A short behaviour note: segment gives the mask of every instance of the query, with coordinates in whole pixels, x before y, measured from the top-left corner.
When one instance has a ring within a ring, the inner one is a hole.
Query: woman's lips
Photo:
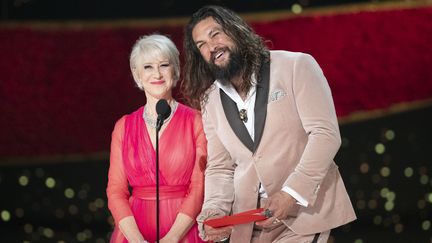
[[[151,82],[151,84],[160,85],[166,82],[163,80],[159,80],[161,81],[157,81]]]

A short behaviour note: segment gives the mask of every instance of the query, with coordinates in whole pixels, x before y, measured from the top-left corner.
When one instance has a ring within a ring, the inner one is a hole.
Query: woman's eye
[[[161,64],[161,67],[169,67],[171,65],[168,63],[164,63],[166,64]]]
[[[145,65],[144,68],[146,70],[151,69],[153,67],[150,65]]]
[[[217,36],[220,32],[214,32],[212,36],[213,37]]]

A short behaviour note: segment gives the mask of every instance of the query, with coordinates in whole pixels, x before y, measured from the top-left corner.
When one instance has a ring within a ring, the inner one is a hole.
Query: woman
[[[160,219],[160,242],[203,242],[199,239],[195,219],[201,208],[203,197],[203,174],[206,164],[206,141],[202,126],[200,113],[175,101],[172,96],[172,90],[179,78],[180,69],[179,62],[179,53],[174,44],[169,38],[161,35],[150,35],[139,38],[132,49],[130,56],[130,66],[132,74],[137,86],[144,91],[147,102],[144,106],[118,120],[113,130],[107,191],[109,208],[114,218],[116,226],[111,238],[111,242],[154,242],[156,238],[155,148],[156,120],[157,116],[155,107],[158,100],[166,99],[171,107],[171,114],[165,121],[160,131],[159,147]],[[132,195],[128,192],[129,185],[132,190]]]

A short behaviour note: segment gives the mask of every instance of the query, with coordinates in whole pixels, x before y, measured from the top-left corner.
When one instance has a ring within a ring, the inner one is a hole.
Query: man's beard
[[[240,53],[237,49],[233,50],[230,50],[230,49],[226,47],[222,49],[222,50],[230,53],[229,58],[229,59],[225,65],[221,66],[216,65],[214,62],[214,57],[212,54],[210,62],[208,63],[209,67],[213,74],[215,79],[216,79],[223,83],[228,83],[233,78],[240,74],[241,71],[244,65],[244,61]]]

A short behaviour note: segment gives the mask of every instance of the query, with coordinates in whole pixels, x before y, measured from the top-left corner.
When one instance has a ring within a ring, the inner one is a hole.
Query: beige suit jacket
[[[262,79],[258,82],[255,112],[255,140],[251,140],[239,118],[235,105],[231,100],[223,99],[223,91],[213,85],[209,90],[208,102],[203,108],[203,118],[204,128],[208,142],[208,161],[205,176],[205,198],[202,212],[198,219],[205,217],[216,212],[227,215],[257,208],[258,193],[261,182],[269,196],[288,186],[297,192],[309,203],[308,207],[301,207],[297,217],[284,220],[290,229],[297,234],[312,234],[325,231],[347,223],[355,219],[356,217],[337,166],[333,159],[339,148],[341,142],[335,110],[330,89],[320,67],[310,55],[284,51],[271,51],[270,63],[261,70]],[[231,236],[231,242],[249,242],[252,234],[253,223],[236,226]]]

